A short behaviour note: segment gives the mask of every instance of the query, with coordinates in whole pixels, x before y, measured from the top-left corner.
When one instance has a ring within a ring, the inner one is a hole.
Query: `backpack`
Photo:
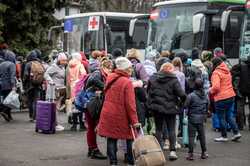
[[[80,94],[80,91],[85,89],[88,79],[90,75],[89,74],[81,76],[81,79],[80,77],[79,81],[76,82],[74,89],[74,92],[77,96],[79,92]]]
[[[33,61],[31,64],[31,72],[30,70],[31,80],[32,84],[37,85],[41,85],[43,83],[45,70],[43,66],[40,62],[36,61]]]

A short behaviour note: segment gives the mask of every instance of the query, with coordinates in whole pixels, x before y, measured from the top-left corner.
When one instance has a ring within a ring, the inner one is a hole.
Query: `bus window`
[[[133,44],[131,48],[144,49],[145,49],[147,40],[148,28],[148,22],[145,18],[145,20],[137,20],[136,24],[135,25],[134,33],[133,38]]]

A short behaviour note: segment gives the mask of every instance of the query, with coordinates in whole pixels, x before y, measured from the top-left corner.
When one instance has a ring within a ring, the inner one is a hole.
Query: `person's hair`
[[[106,57],[103,57],[100,61],[101,66],[100,64],[101,68],[111,69],[112,71],[113,65],[113,64],[111,60]]]
[[[168,62],[166,63],[165,63],[161,66],[160,71],[164,72],[171,73],[174,71],[174,67],[172,63]]]
[[[178,67],[181,72],[183,71],[183,66],[182,61],[180,57],[175,57],[172,62],[172,65],[173,63],[174,67]]]
[[[202,50],[201,57],[202,58],[200,58],[202,62],[211,61],[213,57],[213,53],[210,51],[208,51],[204,50],[203,52]]]
[[[223,61],[220,57],[216,57],[212,59],[213,69],[214,71],[216,67],[217,68]]]
[[[100,57],[103,57],[104,56],[102,52],[97,50],[96,50],[91,53],[93,54],[91,54],[94,59],[96,59]]]

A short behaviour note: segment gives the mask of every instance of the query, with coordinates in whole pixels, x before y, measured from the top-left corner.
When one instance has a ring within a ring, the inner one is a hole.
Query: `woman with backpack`
[[[62,52],[58,54],[56,63],[53,63],[46,71],[44,75],[44,77],[48,83],[48,86],[46,94],[46,99],[51,99],[56,100],[57,110],[57,111],[60,109],[61,105],[61,103],[66,94],[65,78],[66,78],[65,66],[67,65],[67,56]],[[56,130],[59,131],[65,130],[63,126],[58,124],[58,117],[57,120]],[[51,88],[48,87],[50,86],[55,86],[55,93],[54,95],[56,96],[50,96],[50,94],[54,93],[54,92],[50,92]]]
[[[107,58],[108,57],[103,57],[100,61],[100,66],[98,70],[96,70],[92,73],[90,75],[87,81],[85,88],[91,91],[97,95],[99,95],[103,93],[105,83],[108,76],[112,71],[113,67],[112,65],[112,61]],[[107,157],[102,154],[99,149],[97,143],[96,132],[95,132],[97,125],[99,119],[95,119],[95,117],[90,116],[93,115],[90,111],[96,111],[94,110],[89,110],[87,109],[85,113],[86,120],[87,124],[87,132],[86,137],[87,135],[88,153],[88,157],[90,157],[92,159],[106,159]]]

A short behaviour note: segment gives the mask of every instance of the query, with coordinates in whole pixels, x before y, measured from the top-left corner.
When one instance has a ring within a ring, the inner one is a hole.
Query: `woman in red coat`
[[[107,79],[106,86],[105,95],[105,99],[101,114],[100,119],[98,126],[98,134],[101,136],[107,137],[107,151],[111,166],[112,165],[117,165],[117,139],[123,139],[127,140],[127,158],[128,164],[134,165],[134,162],[132,152],[132,144],[133,138],[131,130],[131,126],[138,127],[139,125],[136,111],[135,96],[133,84],[129,78],[131,75],[133,70],[131,62],[127,58],[121,57],[116,59],[115,63],[117,68],[114,73],[110,74]]]

